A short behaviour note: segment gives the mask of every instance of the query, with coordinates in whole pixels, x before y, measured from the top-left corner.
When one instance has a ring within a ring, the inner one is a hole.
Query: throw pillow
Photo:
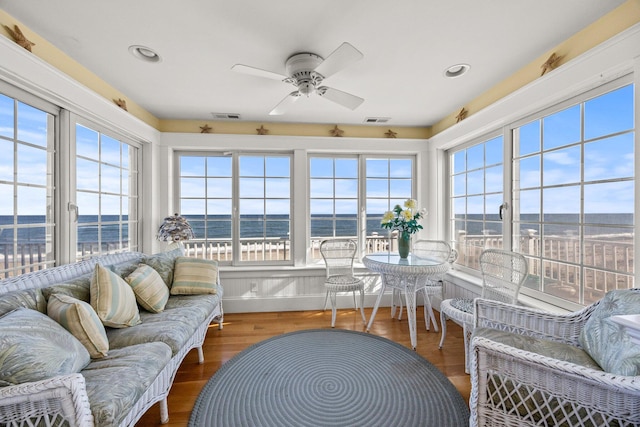
[[[120,276],[99,264],[96,264],[90,287],[90,293],[91,305],[94,309],[104,325],[116,328],[132,326],[140,323],[140,318],[135,296],[132,289]]]
[[[150,266],[145,264],[140,264],[137,269],[124,279],[132,288],[135,294],[136,299],[141,306],[147,310],[154,313],[162,312],[169,298],[169,289],[165,284],[158,272]]]
[[[46,315],[35,310],[24,308],[19,308],[0,318],[0,375],[0,386],[43,380],[56,376],[80,372],[90,361],[90,356],[85,348],[75,337]]]
[[[95,311],[88,303],[66,295],[60,294],[53,294],[49,299],[47,308],[47,312],[50,317],[67,330],[83,344],[93,359],[105,357],[109,348],[109,344],[105,329]]]
[[[36,310],[42,313],[46,313],[46,301],[42,292],[39,288],[32,289],[18,290],[2,294],[0,300],[0,316],[8,313],[20,307],[23,307]]]
[[[183,255],[183,251],[181,247],[174,250],[147,256],[143,258],[142,262],[154,268],[161,276],[167,287],[171,287],[173,280],[174,263],[176,258]]]
[[[640,375],[640,346],[633,343],[625,327],[611,320],[611,316],[634,314],[640,313],[640,290],[616,290],[608,292],[595,309],[585,324],[579,338],[580,344],[591,357],[601,366],[604,371],[617,375],[632,376]]]
[[[42,291],[47,301],[52,294],[61,294],[70,296],[85,302],[90,302],[90,290],[91,274],[58,284],[43,288]]]
[[[217,294],[218,272],[218,265],[216,261],[193,258],[181,256],[175,260],[174,280],[170,291],[172,295],[214,294]]]

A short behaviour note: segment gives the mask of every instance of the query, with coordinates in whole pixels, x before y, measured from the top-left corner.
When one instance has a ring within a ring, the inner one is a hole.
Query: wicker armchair
[[[482,285],[481,298],[496,300],[513,304],[517,302],[520,289],[528,275],[528,264],[523,255],[508,251],[496,249],[487,249],[482,252],[479,260],[482,279]],[[473,328],[473,299],[468,299],[455,298],[442,301],[440,313],[441,317],[442,333],[439,348],[443,347],[446,335],[446,320],[450,319],[463,327],[463,334],[465,354],[465,371],[469,373],[469,342]]]
[[[458,253],[447,242],[440,240],[423,240],[416,240],[413,245],[412,254],[419,257],[435,259],[452,263],[457,259]],[[429,331],[431,321],[433,322],[435,331],[438,332],[438,326],[433,313],[431,298],[435,295],[439,296],[441,301],[444,299],[444,290],[441,278],[435,277],[428,280],[427,285],[422,290],[424,301],[424,313],[426,328]],[[393,288],[391,317],[395,317],[396,310],[398,307],[398,319],[402,319],[403,306],[400,289]]]
[[[320,250],[326,265],[326,276],[325,285],[326,291],[324,308],[326,309],[327,301],[330,297],[332,308],[332,315],[331,328],[335,327],[336,311],[336,296],[338,292],[353,292],[354,304],[357,309],[357,304],[355,296],[356,291],[360,291],[360,307],[363,323],[366,323],[366,318],[364,312],[364,282],[360,279],[355,277],[353,273],[353,264],[357,249],[357,245],[355,241],[350,239],[333,239],[321,241]]]
[[[505,331],[523,341],[527,339],[566,344],[580,352],[579,338],[582,330],[600,302],[573,313],[561,315],[491,300],[476,299],[474,312],[476,331],[471,341],[471,426],[640,426],[640,377],[615,375],[603,371],[599,369],[568,361],[564,358],[541,355],[539,351],[529,351],[487,338],[482,332]]]

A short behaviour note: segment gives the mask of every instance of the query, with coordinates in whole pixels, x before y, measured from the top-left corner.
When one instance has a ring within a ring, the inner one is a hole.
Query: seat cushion
[[[590,356],[587,352],[578,347],[563,343],[513,333],[489,328],[476,328],[473,333],[473,337],[481,337],[522,350],[534,353],[551,358],[579,365],[593,369],[601,370],[600,366]]]
[[[18,308],[0,318],[0,386],[42,380],[56,376],[80,372],[90,361],[90,356],[87,350],[74,336],[53,320],[46,315],[35,310],[24,308]]]
[[[107,335],[109,339],[110,348],[120,348],[141,343],[160,341],[170,346],[174,356],[193,335],[195,331],[215,309],[219,301],[219,295],[187,295],[170,297],[164,311],[160,313],[141,312],[142,323],[131,328],[115,329],[107,329]]]
[[[154,342],[127,347],[110,351],[107,357],[93,360],[81,373],[85,378],[87,392],[96,427],[109,426],[118,426],[133,406],[169,362],[172,356],[171,350],[167,345],[160,342]]]
[[[99,264],[96,264],[94,274],[91,280],[90,291],[91,305],[94,309],[105,326],[109,326],[115,328],[120,328],[132,326],[140,323],[140,317],[135,295],[131,287],[119,276],[115,273]]]
[[[606,294],[585,323],[579,338],[580,344],[605,371],[614,374],[628,376],[635,376],[640,375],[640,345],[635,344],[625,327],[612,320],[612,316],[636,314],[640,313],[640,291],[631,289],[632,290],[617,290],[611,291]]]

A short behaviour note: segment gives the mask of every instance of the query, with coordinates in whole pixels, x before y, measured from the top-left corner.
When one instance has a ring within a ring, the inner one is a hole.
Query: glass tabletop
[[[445,261],[433,258],[421,257],[410,253],[406,259],[401,258],[397,253],[385,252],[376,253],[365,255],[365,258],[371,261],[375,262],[401,266],[412,266],[416,267],[427,266],[436,266],[444,263]]]

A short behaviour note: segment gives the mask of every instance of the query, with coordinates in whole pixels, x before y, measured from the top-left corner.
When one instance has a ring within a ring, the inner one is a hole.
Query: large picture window
[[[187,255],[238,264],[258,262],[291,263],[291,160],[289,155],[236,154],[226,155],[179,153],[179,170],[180,213],[187,218],[194,229],[195,239],[186,243]]]
[[[458,265],[477,270],[478,256],[483,249],[493,247],[508,249],[525,254],[529,263],[529,279],[524,283],[523,293],[568,308],[591,304],[613,289],[626,289],[634,286],[635,180],[634,162],[635,157],[634,88],[629,78],[624,78],[504,128],[504,133],[498,137],[449,151],[450,201],[450,236],[459,252]],[[503,189],[503,182],[509,182],[512,187]],[[510,168],[503,168],[503,163],[509,162]]]

